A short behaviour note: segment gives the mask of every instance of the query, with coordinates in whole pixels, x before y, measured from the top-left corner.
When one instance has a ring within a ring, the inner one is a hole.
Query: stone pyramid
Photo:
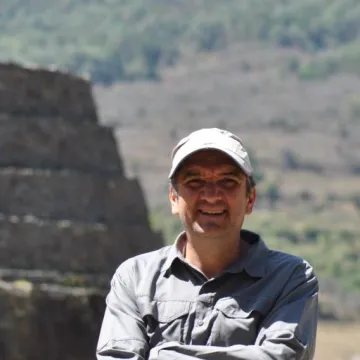
[[[107,280],[122,261],[131,256],[158,248],[163,245],[161,235],[152,231],[148,221],[148,212],[142,189],[137,180],[126,178],[112,129],[100,125],[92,96],[90,84],[85,80],[71,75],[48,70],[23,68],[14,64],[0,64],[0,266],[3,276],[16,270],[30,275],[40,271],[44,274],[52,272],[104,276]]]

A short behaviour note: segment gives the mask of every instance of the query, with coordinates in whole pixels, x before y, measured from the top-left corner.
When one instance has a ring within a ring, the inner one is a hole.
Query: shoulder
[[[268,249],[267,254],[267,265],[271,270],[280,271],[289,271],[298,269],[298,271],[313,272],[313,268],[309,262],[303,258],[299,256],[285,252],[280,251],[272,249]]]
[[[261,274],[262,276],[269,277],[275,276],[279,278],[281,274],[285,277],[290,276],[294,273],[301,272],[309,275],[313,273],[313,269],[309,262],[302,258],[302,257],[275,249],[269,248],[260,234],[245,229],[242,233],[243,238],[251,245],[249,260],[246,266],[254,273]]]
[[[288,253],[276,250],[268,250],[267,266],[268,274],[271,276],[275,277],[284,284],[284,290],[289,288],[289,291],[298,287],[311,287],[315,292],[318,291],[318,280],[316,275],[312,266],[308,261],[301,257]]]
[[[135,281],[144,275],[149,275],[154,272],[161,272],[164,265],[173,249],[173,246],[166,246],[157,250],[137,255],[126,260],[118,266],[115,272],[114,277],[120,279],[124,284]]]
[[[301,257],[287,252],[269,248],[259,234],[246,231],[244,235],[248,237],[248,241],[250,241],[255,245],[252,257],[248,268],[252,273],[261,275],[265,281],[271,284],[274,284],[280,287],[295,287],[307,283],[313,284],[314,288],[318,287],[318,282],[312,266],[308,261]]]

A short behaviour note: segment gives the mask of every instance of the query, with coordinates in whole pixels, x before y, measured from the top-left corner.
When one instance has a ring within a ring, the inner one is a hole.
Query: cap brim
[[[216,150],[222,152],[228,156],[243,170],[246,175],[251,176],[251,170],[247,168],[244,159],[230,149],[227,149],[222,146],[216,145],[216,144],[200,146],[197,143],[196,146],[186,146],[187,144],[180,148],[175,155],[173,160],[172,167],[168,176],[169,179],[172,178],[175,173],[181,164],[191,155],[199,151],[206,150]]]

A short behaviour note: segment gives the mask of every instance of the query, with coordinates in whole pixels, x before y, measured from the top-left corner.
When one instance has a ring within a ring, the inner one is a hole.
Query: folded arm
[[[198,345],[187,345],[176,343],[166,343],[151,350],[149,360],[173,360],[177,359],[186,360],[202,359],[209,360],[312,360],[314,355],[318,313],[318,283],[309,265],[305,263],[295,269],[294,274],[286,285],[281,297],[274,308],[263,321],[255,344],[250,346],[238,345],[227,347],[206,346]]]
[[[128,270],[124,269],[118,269],[111,281],[111,288],[106,300],[106,308],[98,342],[96,354],[98,360],[124,359],[135,360],[143,360],[148,358],[148,345],[146,331],[143,321],[136,307],[136,301],[134,297],[130,282],[127,279]],[[120,274],[125,275],[122,278]]]

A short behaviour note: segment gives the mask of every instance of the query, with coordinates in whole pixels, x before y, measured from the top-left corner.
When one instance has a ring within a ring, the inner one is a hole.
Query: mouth
[[[204,215],[211,216],[221,216],[225,214],[226,212],[226,210],[199,210],[199,214],[200,213]]]

